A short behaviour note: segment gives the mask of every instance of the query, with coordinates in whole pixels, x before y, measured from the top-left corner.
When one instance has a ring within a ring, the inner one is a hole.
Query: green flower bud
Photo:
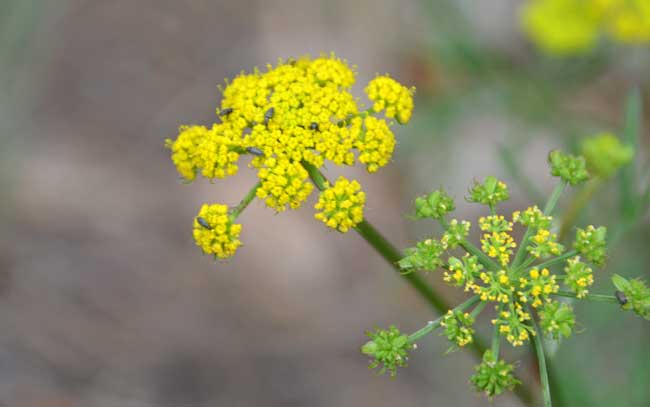
[[[537,233],[530,239],[531,244],[527,247],[527,251],[536,258],[546,258],[553,255],[558,256],[564,251],[564,246],[557,242],[557,235],[551,232],[547,229],[538,229]]]
[[[440,323],[440,326],[444,328],[444,330],[442,334],[446,336],[448,340],[452,342],[459,347],[462,347],[473,342],[473,338],[474,330],[472,326],[474,322],[474,318],[468,313],[464,313],[461,311],[457,311],[449,310]]]
[[[448,213],[455,209],[455,205],[453,200],[443,189],[439,189],[430,193],[429,195],[424,195],[415,199],[416,216],[418,218],[426,218],[441,219]]]
[[[575,322],[575,317],[572,309],[569,305],[555,301],[547,302],[539,313],[541,327],[544,333],[555,339],[560,339],[561,336],[567,338],[571,335]]]
[[[517,211],[513,212],[513,222],[517,222],[525,226],[529,227],[533,229],[548,229],[550,226],[552,221],[552,217],[544,215],[542,211],[536,206],[528,207],[524,212]]]
[[[554,176],[558,176],[564,181],[574,186],[585,181],[589,178],[589,174],[586,169],[586,161],[584,157],[570,155],[556,150],[549,153],[548,160],[551,167],[551,174]]]
[[[629,280],[617,274],[612,275],[612,281],[616,288],[622,292],[627,299],[626,303],[622,305],[622,308],[628,310],[632,310],[637,314],[647,320],[650,320],[650,288],[647,287],[643,280],[637,278]]]
[[[481,203],[492,207],[501,202],[509,199],[509,193],[506,184],[493,176],[489,176],[484,179],[483,184],[476,181],[469,191],[470,195],[466,199],[470,202]]]
[[[416,247],[406,249],[406,256],[399,261],[398,264],[403,271],[408,272],[417,270],[434,271],[443,264],[441,257],[446,248],[444,244],[436,240],[431,239],[427,239],[417,243]]]
[[[604,178],[611,177],[619,169],[632,161],[634,154],[634,149],[630,146],[622,144],[619,138],[610,133],[602,133],[597,136],[585,139],[582,144],[582,152],[587,161],[587,167],[591,173]]]
[[[378,329],[373,332],[368,331],[366,334],[371,340],[365,343],[361,349],[362,353],[372,358],[368,368],[373,369],[381,367],[377,374],[389,373],[391,377],[395,376],[398,367],[405,367],[408,359],[408,352],[415,347],[410,343],[407,336],[402,334],[395,326],[390,326],[388,330]]]
[[[484,353],[482,363],[475,367],[476,372],[470,379],[478,392],[483,392],[490,398],[500,394],[506,390],[512,390],[520,381],[515,378],[513,374],[514,368],[512,364],[508,364],[502,360],[497,361],[490,349]]]
[[[513,223],[506,220],[504,216],[500,215],[493,215],[479,218],[479,225],[481,230],[487,232],[499,233],[504,232],[508,232],[512,231]]]
[[[567,265],[564,270],[566,274],[564,281],[564,284],[568,286],[572,291],[576,293],[577,298],[583,298],[588,292],[587,288],[593,284],[593,278],[592,269],[586,264],[580,261],[580,257],[578,255],[567,261]]]
[[[469,286],[473,283],[474,279],[483,268],[483,265],[479,262],[477,257],[467,253],[463,256],[462,260],[455,257],[449,257],[448,262],[447,269],[444,273],[443,280],[454,286],[461,286],[465,285]],[[466,291],[470,289],[467,287]]]
[[[450,221],[448,229],[445,232],[441,240],[443,244],[452,249],[456,248],[459,244],[463,242],[468,235],[471,225],[471,223],[467,221],[463,221],[459,222],[455,219]]]
[[[574,243],[574,247],[579,253],[584,255],[589,261],[596,265],[601,266],[604,264],[606,257],[606,235],[607,229],[602,226],[596,228],[591,225],[584,229],[578,229],[576,233],[576,238]]]

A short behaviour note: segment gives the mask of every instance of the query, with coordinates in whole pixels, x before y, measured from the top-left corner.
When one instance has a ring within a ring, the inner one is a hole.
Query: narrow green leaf
[[[633,148],[635,153],[638,151],[638,143],[641,124],[641,117],[642,103],[640,89],[634,88],[627,95],[624,115],[623,142]],[[635,160],[621,169],[621,214],[623,218],[628,220],[632,218],[636,215],[638,197],[636,190]]]

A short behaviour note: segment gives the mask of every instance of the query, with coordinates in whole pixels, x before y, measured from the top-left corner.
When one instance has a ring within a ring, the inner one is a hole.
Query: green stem
[[[480,313],[481,313],[487,304],[487,302],[481,302],[474,308],[470,314],[474,320]]]
[[[416,273],[412,273],[404,274],[397,264],[403,257],[400,251],[389,242],[369,223],[365,219],[355,227],[356,232],[384,258],[401,276],[407,280],[414,289],[440,314],[446,313],[451,307]]]
[[[427,301],[432,308],[442,315],[448,311],[450,307],[425,281],[415,273],[403,274],[397,263],[403,258],[403,254],[389,242],[369,223],[365,219],[354,228],[365,241],[379,253],[393,269],[403,278]],[[311,164],[303,161],[301,164],[307,171],[311,179],[318,189],[322,191],[326,188],[327,180],[319,170]],[[529,388],[523,385],[515,387],[514,392],[523,403],[528,405],[532,403],[533,397]],[[478,359],[481,359],[487,348],[483,340],[477,335],[469,346]]]
[[[533,267],[540,269],[547,268],[558,263],[560,263],[569,258],[573,257],[578,253],[574,250],[572,250],[567,252],[562,255],[549,260],[545,262],[539,264]]]
[[[440,316],[437,320],[428,322],[425,326],[407,337],[410,343],[414,343],[423,337],[427,335],[439,327],[442,320],[444,316]],[[477,302],[480,301],[479,297],[475,295],[463,303],[454,308],[453,311],[463,311],[470,307]],[[477,308],[482,304],[486,303],[481,303]]]
[[[558,236],[558,241],[563,241],[572,226],[576,221],[580,213],[585,207],[591,199],[602,183],[601,178],[594,178],[585,184],[584,188],[573,198],[568,208],[563,217]]]
[[[542,389],[543,399],[545,407],[552,407],[552,403],[549,384],[548,373],[546,365],[546,359],[544,354],[542,333],[533,318],[532,323],[535,330],[536,335],[533,336],[539,367],[539,372]]]
[[[602,302],[619,303],[615,296],[610,295],[596,294],[588,294],[583,297],[578,299],[593,301],[596,302]],[[571,298],[578,298],[576,294],[572,292],[560,290],[553,295]]]
[[[521,264],[524,259],[526,251],[526,247],[531,236],[533,232],[529,226],[526,231],[522,239],[514,259],[512,263],[512,268],[517,268]],[[543,211],[544,215],[549,216],[552,212],[556,205],[563,191],[566,186],[566,183],[562,181],[556,186],[548,200]]]
[[[544,215],[550,216],[554,209],[560,197],[566,186],[566,182],[562,182],[557,185],[548,201],[543,211]]]
[[[501,338],[498,324],[495,324],[493,330],[491,349],[493,354],[494,358],[499,359],[500,343]],[[503,307],[504,306],[500,305],[497,311],[497,315],[501,313]]]
[[[257,189],[261,186],[261,182],[257,182],[249,191],[238,205],[232,209],[230,213],[230,217],[233,221],[239,217],[239,216],[246,208],[256,196]]]

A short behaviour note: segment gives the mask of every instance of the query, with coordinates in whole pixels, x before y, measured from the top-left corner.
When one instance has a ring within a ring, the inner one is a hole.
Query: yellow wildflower
[[[358,161],[367,165],[367,170],[371,173],[375,172],[381,167],[387,164],[391,157],[395,146],[395,140],[392,132],[385,121],[368,115],[364,120],[365,130],[361,135],[356,145],[359,152]]]
[[[399,123],[404,124],[410,120],[413,108],[413,98],[414,88],[408,89],[387,75],[383,76],[378,76],[369,83],[365,90],[370,100],[374,101],[373,112],[380,112],[385,110],[386,117],[391,118],[396,118]]]
[[[193,234],[197,245],[202,248],[206,254],[212,254],[218,258],[223,259],[233,256],[236,250],[241,244],[239,237],[242,228],[240,224],[233,224],[228,214],[228,207],[225,205],[215,204],[211,205],[203,204],[197,217],[194,221],[194,229]]]
[[[341,232],[344,233],[355,226],[363,220],[363,207],[365,203],[365,193],[360,190],[360,184],[354,180],[350,182],[341,175],[333,186],[321,192],[318,202],[314,208],[322,211],[315,214],[315,218],[322,221],[328,226]]]
[[[265,167],[260,169],[258,173],[258,177],[262,182],[256,193],[257,197],[264,200],[267,206],[274,209],[278,212],[284,211],[288,206],[293,209],[300,207],[301,203],[305,201],[313,189],[313,185],[307,181],[308,174],[301,164],[284,159],[269,158],[264,161]]]

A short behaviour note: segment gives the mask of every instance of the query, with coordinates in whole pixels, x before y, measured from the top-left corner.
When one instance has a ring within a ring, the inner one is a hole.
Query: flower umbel
[[[228,206],[218,204],[210,205],[204,204],[194,222],[194,230],[193,234],[197,245],[203,249],[204,253],[211,254],[220,259],[231,257],[241,244],[239,237],[242,227],[240,224],[234,224],[228,213]]]
[[[588,289],[594,281],[592,268],[580,261],[580,255],[596,266],[602,265],[605,258],[605,228],[590,226],[578,230],[573,246],[575,250],[566,253],[553,229],[552,212],[566,184],[574,185],[586,180],[587,175],[584,158],[555,151],[548,157],[552,174],[560,177],[561,181],[549,198],[542,212],[537,206],[514,212],[511,219],[496,213],[496,205],[509,197],[507,186],[493,177],[486,177],[482,183],[474,182],[468,200],[486,205],[490,213],[479,218],[478,225],[483,233],[480,248],[468,240],[470,225],[469,221],[445,219],[455,208],[454,201],[442,188],[415,199],[416,218],[427,218],[437,220],[444,230],[440,239],[428,238],[407,249],[398,264],[405,272],[442,270],[442,279],[451,286],[460,287],[474,295],[439,319],[443,334],[457,347],[467,346],[474,341],[473,323],[489,302],[498,311],[491,321],[494,326],[492,350],[487,352],[471,380],[477,389],[491,397],[513,388],[519,381],[513,376],[513,366],[498,359],[500,344],[503,338],[513,346],[522,346],[535,339],[536,350],[540,348],[537,335],[547,335],[556,339],[570,337],[576,324],[571,306],[557,300],[559,296],[610,301],[615,297],[588,295]],[[650,319],[650,291],[641,282],[620,282],[621,295],[631,299],[624,306]],[[434,329],[429,325],[411,336],[417,339]],[[553,274],[554,266],[564,264],[565,275]],[[515,242],[516,228],[522,228],[522,241]],[[466,312],[466,303],[478,303],[471,313]],[[461,257],[451,252],[460,248],[468,252]]]
[[[408,123],[413,107],[413,91],[386,75],[377,77],[368,84],[366,92],[374,107],[367,109],[350,93],[355,80],[356,67],[331,53],[313,59],[307,56],[297,59],[279,60],[276,66],[267,65],[265,72],[256,68],[250,73],[243,72],[220,87],[223,97],[217,110],[218,122],[208,127],[196,125],[181,126],[176,140],[166,139],[165,146],[171,150],[171,158],[182,178],[191,183],[199,174],[212,180],[237,174],[242,157],[250,156],[248,166],[256,169],[260,184],[254,187],[252,198],[258,198],[276,212],[300,208],[314,188],[309,179],[328,161],[336,165],[354,165],[356,160],[365,165],[368,172],[373,173],[389,163],[395,147],[395,140],[392,130],[394,123]],[[320,212],[315,216],[330,227],[346,232],[363,220],[365,197],[358,182],[340,178],[331,189],[322,193],[316,208]],[[223,258],[231,256],[237,247],[212,248],[205,238],[211,233],[199,229],[202,249]],[[233,222],[253,199],[248,199],[245,204],[234,213]]]

